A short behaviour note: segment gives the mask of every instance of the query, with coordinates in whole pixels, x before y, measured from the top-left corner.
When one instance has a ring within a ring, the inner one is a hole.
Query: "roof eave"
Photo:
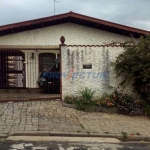
[[[142,35],[145,35],[150,34],[150,31],[143,30],[130,27],[123,25],[102,20],[79,14],[73,12],[69,12],[69,13],[62,14],[49,17],[32,20],[27,21],[18,23],[1,26],[0,27],[0,36],[6,35],[8,34],[20,32],[28,30],[30,30],[47,26],[49,26],[66,22],[70,22],[71,21],[75,23],[80,24],[80,23],[87,26],[91,26],[89,25],[91,24],[95,25],[90,27],[101,29],[101,26],[105,27],[105,28],[110,30],[112,32],[116,32],[120,34],[124,34],[128,36],[131,34],[136,35],[136,37],[138,37]],[[43,25],[44,23],[45,25],[45,26]],[[72,21],[75,20],[77,21]],[[100,27],[95,27],[98,26]],[[105,30],[104,27],[103,29]]]

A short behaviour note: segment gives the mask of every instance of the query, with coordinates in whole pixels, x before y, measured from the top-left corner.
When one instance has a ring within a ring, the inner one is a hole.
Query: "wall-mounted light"
[[[34,59],[34,53],[31,53],[31,59]]]

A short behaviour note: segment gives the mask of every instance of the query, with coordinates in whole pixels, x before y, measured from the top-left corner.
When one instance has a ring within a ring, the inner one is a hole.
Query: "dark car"
[[[55,94],[59,94],[60,92],[60,58],[55,59],[51,64],[50,64],[41,72],[38,80],[38,84],[40,88],[41,88],[43,93]]]

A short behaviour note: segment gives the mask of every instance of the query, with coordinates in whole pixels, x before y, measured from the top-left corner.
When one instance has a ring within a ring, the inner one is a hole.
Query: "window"
[[[56,58],[56,54],[50,53],[42,53],[40,54],[39,55],[39,72],[42,72],[45,68],[46,70],[47,66],[49,66]]]

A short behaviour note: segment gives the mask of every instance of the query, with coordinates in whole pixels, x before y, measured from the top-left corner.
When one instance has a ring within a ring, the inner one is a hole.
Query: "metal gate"
[[[9,89],[24,88],[25,86],[25,81],[24,64],[23,64],[25,57],[24,59],[24,54],[21,52],[17,52],[18,51],[14,52],[0,52],[0,89]]]
[[[14,50],[8,51],[1,50],[0,53],[0,101],[7,101],[5,100],[11,101],[30,100],[55,98],[59,98],[60,96],[60,78],[56,78],[55,76],[56,74],[60,74],[60,69],[59,52],[54,52],[47,50],[37,51],[39,50],[26,50],[19,51],[21,50],[12,51]]]

